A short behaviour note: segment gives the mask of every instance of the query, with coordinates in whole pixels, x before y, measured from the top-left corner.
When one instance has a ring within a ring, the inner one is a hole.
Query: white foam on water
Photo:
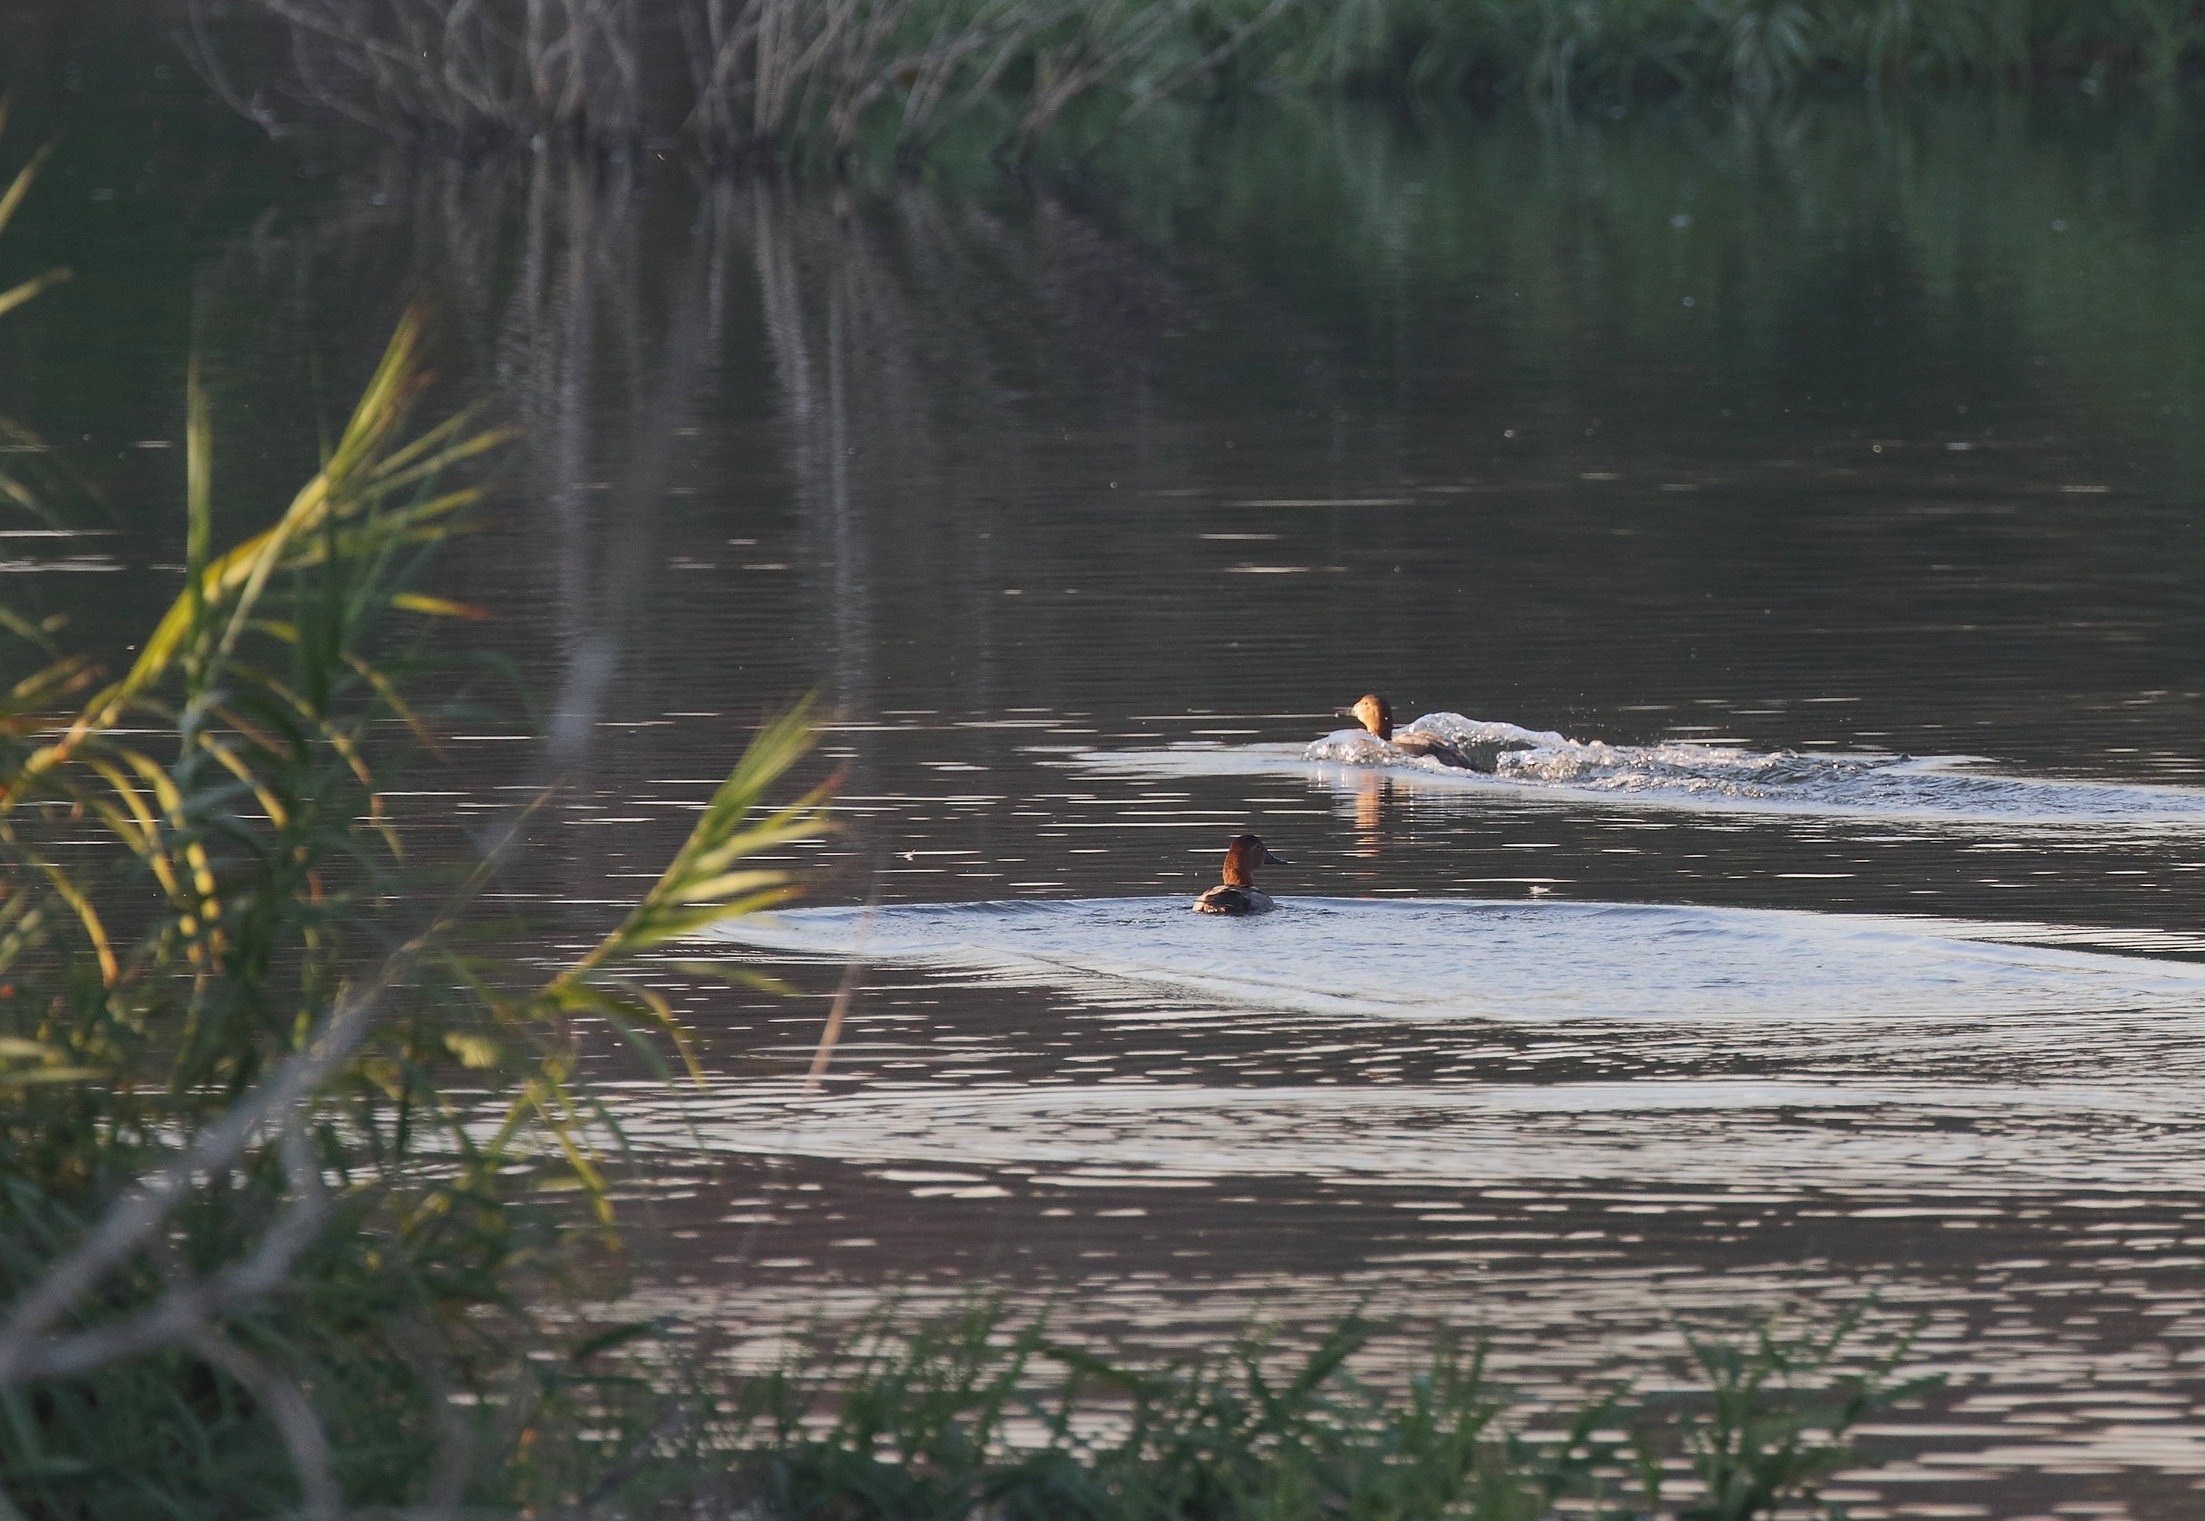
[[[1085,750],[1072,759],[1088,769],[1147,775],[1290,775],[1316,780],[1351,794],[1372,773],[1439,798],[1456,797],[1471,805],[1494,798],[1573,800],[1629,807],[1669,807],[1873,817],[1886,820],[2002,827],[2110,827],[2146,832],[2205,832],[2205,788],[2082,781],[1988,773],[1980,756],[1909,757],[1885,753],[1799,753],[1673,742],[1650,746],[1612,745],[1445,712],[1420,717],[1399,733],[1427,733],[1459,746],[1521,746],[1500,752],[1492,775],[1453,767],[1407,752],[1360,729],[1342,729],[1308,744],[1178,744],[1150,750]]]
[[[1962,1020],[2057,1014],[2205,1012],[2205,965],[2004,942],[2032,938],[2030,925],[1986,925],[1922,918],[1568,901],[1282,898],[1276,912],[1237,919],[1192,914],[1185,898],[1128,898],[798,910],[733,920],[721,938],[764,949],[971,969],[1004,981],[1109,996],[1142,985],[1209,1002],[1317,1014],[1544,1021],[1570,1018],[1783,1021]]]

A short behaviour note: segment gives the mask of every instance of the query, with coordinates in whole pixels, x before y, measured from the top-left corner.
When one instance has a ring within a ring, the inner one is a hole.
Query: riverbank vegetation
[[[860,158],[911,168],[953,141],[1023,162],[1048,138],[1076,150],[1168,99],[1298,91],[1416,99],[1517,96],[1556,110],[1688,93],[1766,99],[1809,90],[1983,84],[2174,92],[2205,66],[2205,18],[2189,0],[1586,0],[1106,0],[832,0],[692,0],[670,7],[629,0],[584,0],[570,5],[257,0],[288,34],[281,92],[236,84],[203,25],[191,34],[202,71],[247,115],[284,131],[286,108],[304,104],[395,138],[476,152],[510,145],[678,146],[716,160],[841,169]]]

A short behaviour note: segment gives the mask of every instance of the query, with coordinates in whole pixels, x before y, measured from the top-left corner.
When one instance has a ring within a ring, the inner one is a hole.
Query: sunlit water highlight
[[[1372,772],[1435,795],[1472,802],[1497,795],[1632,807],[1667,807],[1869,817],[1900,824],[2014,827],[2088,827],[2129,832],[2205,833],[2205,788],[2102,782],[1988,773],[1985,757],[1774,751],[1672,741],[1651,745],[1617,745],[1437,712],[1395,732],[1428,734],[1458,746],[1500,747],[1492,774],[1468,770],[1415,754],[1359,729],[1338,730],[1306,745],[1182,743],[1154,749],[1088,750],[1073,758],[1084,767],[1108,772],[1166,776],[1291,776],[1318,779],[1346,792]]]
[[[809,909],[735,922],[725,935],[762,948],[986,970],[1008,980],[1109,993],[1113,984],[1138,983],[1208,999],[1310,1013],[1535,1020],[1581,1017],[1805,1021],[1993,1017],[2085,1011],[2190,1012],[2205,1010],[2205,966],[1990,942],[1985,934],[2027,935],[2027,926],[1981,927],[1929,919],[1586,902],[1287,899],[1276,913],[1222,921],[1190,913],[1182,898],[1126,899]]]

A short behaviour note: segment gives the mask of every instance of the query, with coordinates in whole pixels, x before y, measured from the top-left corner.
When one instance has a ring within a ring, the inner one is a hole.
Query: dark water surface
[[[526,883],[559,936],[584,939],[661,863],[761,712],[820,690],[845,831],[806,856],[817,903],[730,946],[805,990],[787,1002],[682,988],[715,1074],[703,1095],[616,1079],[634,1136],[665,1154],[648,1216],[674,1228],[636,1298],[765,1348],[789,1316],[851,1308],[892,1282],[930,1304],[983,1280],[1057,1300],[1066,1319],[1182,1347],[1261,1312],[1299,1330],[1363,1301],[1401,1326],[1483,1326],[1502,1373],[1541,1396],[1676,1345],[1671,1317],[1880,1293],[1883,1324],[1927,1315],[1923,1355],[1949,1392],[1875,1433],[1902,1462],[1846,1485],[1860,1516],[2191,1517],[2205,1476],[2205,992],[2197,875],[2204,867],[2205,178],[2197,123],[2111,106],[1828,103],[1766,121],[1683,107],[1573,127],[1291,109],[1158,129],[1075,171],[841,190],[704,182],[682,164],[408,163],[329,138],[269,144],[207,106],[173,58],[89,33],[22,34],[28,129],[72,134],[0,253],[0,279],[66,260],[78,279],[0,325],[0,410],[36,432],[72,537],[8,537],[0,570],[115,653],[176,582],[183,356],[198,344],[217,399],[217,490],[233,533],[274,513],[409,297],[440,313],[449,394],[484,397],[528,428],[484,532],[441,562],[438,588],[482,604],[539,713],[484,717],[401,800],[426,839],[504,805],[553,751],[574,782]],[[1361,692],[1577,741],[1564,758],[1486,779],[1301,757]],[[1265,875],[1287,907],[1261,924],[1198,921],[1178,908],[1244,826],[1295,862]],[[852,945],[874,956],[821,1089],[802,1076]]]

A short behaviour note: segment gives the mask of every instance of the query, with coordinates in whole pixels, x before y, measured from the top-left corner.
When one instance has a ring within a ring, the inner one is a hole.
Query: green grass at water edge
[[[602,1374],[585,1357],[563,1374],[564,1424],[593,1431],[593,1442],[536,1443],[526,1464],[530,1502],[544,1509],[598,1495],[635,1514],[686,1514],[697,1503],[776,1521],[1063,1517],[1094,1521],[1418,1521],[1538,1521],[1563,1503],[1586,1517],[1727,1521],[1838,1514],[1817,1497],[1833,1474],[1872,1463],[1852,1441],[1861,1420],[1924,1393],[1936,1380],[1900,1378],[1911,1335],[1861,1332],[1865,1305],[1784,1332],[1774,1322],[1685,1329],[1686,1354],[1673,1367],[1621,1369],[1669,1391],[1639,1399],[1625,1382],[1569,1412],[1520,1408],[1488,1373],[1482,1353],[1443,1333],[1404,1383],[1386,1388],[1351,1371],[1377,1328],[1351,1317],[1297,1355],[1253,1331],[1216,1356],[1160,1364],[1115,1358],[1055,1339],[1046,1317],[1018,1317],[989,1302],[952,1317],[908,1323],[889,1308],[855,1330],[819,1335],[781,1367],[744,1378],[692,1366],[684,1382],[638,1376],[649,1356]]]

